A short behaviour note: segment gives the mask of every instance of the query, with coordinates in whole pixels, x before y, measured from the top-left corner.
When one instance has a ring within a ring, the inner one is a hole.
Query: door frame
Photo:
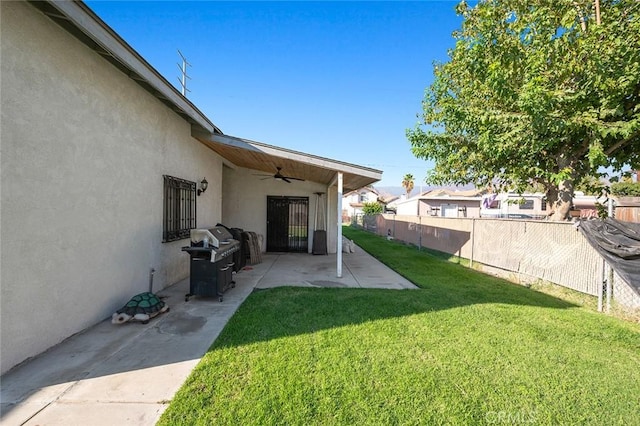
[[[267,195],[266,252],[308,252],[309,248],[309,196],[275,196]]]

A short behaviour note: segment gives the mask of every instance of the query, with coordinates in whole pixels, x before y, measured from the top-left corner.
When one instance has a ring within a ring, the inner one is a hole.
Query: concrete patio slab
[[[337,260],[335,255],[325,255],[311,256],[307,254],[270,254],[266,256],[273,263],[269,272],[257,283],[256,288],[262,289],[281,286],[332,287],[376,288],[397,289],[413,289],[417,287],[406,279],[393,271],[358,247],[354,253],[343,253],[343,260],[342,277],[337,278]]]
[[[147,325],[132,323],[116,326],[108,319],[68,339],[40,355],[14,368],[0,378],[0,422],[4,425],[70,425],[77,424],[106,425],[154,425],[170,401],[240,305],[253,290],[282,286],[333,287],[408,289],[415,286],[358,248],[355,253],[343,254],[343,277],[336,278],[336,255],[284,254],[265,254],[261,264],[249,266],[235,275],[236,286],[225,293],[222,303],[215,298],[193,297],[186,303],[184,295],[190,291],[188,278],[158,293],[170,305],[170,311],[154,319]]]

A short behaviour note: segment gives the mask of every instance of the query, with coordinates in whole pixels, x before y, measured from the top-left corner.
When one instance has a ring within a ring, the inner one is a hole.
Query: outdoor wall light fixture
[[[207,187],[208,187],[208,183],[205,177],[200,183],[200,189],[197,190],[197,195],[199,196],[206,191]]]

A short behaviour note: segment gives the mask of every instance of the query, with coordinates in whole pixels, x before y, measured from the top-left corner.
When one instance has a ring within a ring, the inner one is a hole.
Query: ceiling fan
[[[304,179],[292,177],[290,176],[286,176],[281,173],[282,168],[281,167],[277,167],[277,172],[273,175],[256,175],[259,176],[267,176],[261,179],[262,180],[272,178],[283,181],[291,184],[291,180],[304,181]]]

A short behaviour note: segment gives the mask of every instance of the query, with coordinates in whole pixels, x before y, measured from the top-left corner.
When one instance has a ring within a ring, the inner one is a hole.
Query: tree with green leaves
[[[378,202],[374,201],[370,202],[367,202],[363,203],[363,207],[362,208],[363,214],[368,215],[372,215],[381,214],[383,210],[383,209],[382,205]]]
[[[405,174],[401,183],[406,192],[407,199],[408,197],[409,199],[411,191],[414,189],[414,178],[412,174]]]
[[[599,178],[606,167],[617,173],[627,168],[640,168],[640,3],[636,0],[502,0],[485,0],[472,7],[463,2],[457,6],[457,13],[463,16],[462,28],[453,34],[457,44],[449,53],[449,62],[434,65],[434,83],[425,92],[421,124],[406,132],[415,156],[435,161],[435,168],[428,173],[427,181],[434,184],[474,184],[479,187],[492,186],[499,190],[515,190],[522,193],[528,185],[542,185],[556,221],[568,218],[575,185],[588,178]]]

